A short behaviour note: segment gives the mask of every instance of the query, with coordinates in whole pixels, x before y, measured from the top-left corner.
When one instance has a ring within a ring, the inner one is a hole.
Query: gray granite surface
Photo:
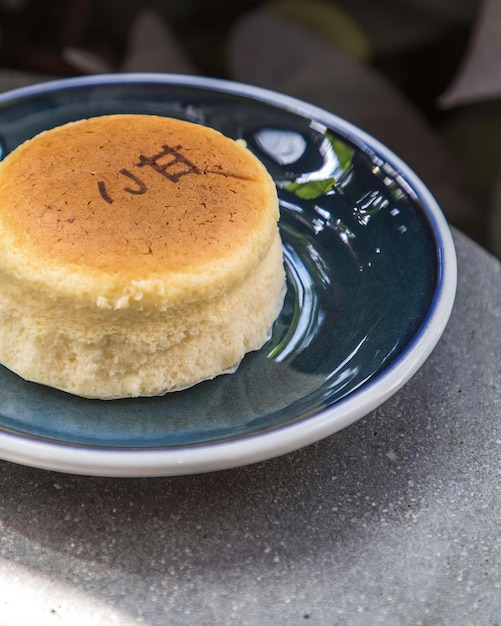
[[[0,462],[0,626],[71,624],[219,625],[426,626],[500,626],[501,620],[500,535],[501,367],[501,264],[459,233],[455,232],[459,265],[458,296],[449,326],[430,359],[410,382],[382,407],[338,434],[287,456],[244,468],[196,476],[147,479],[117,479],[71,476]]]

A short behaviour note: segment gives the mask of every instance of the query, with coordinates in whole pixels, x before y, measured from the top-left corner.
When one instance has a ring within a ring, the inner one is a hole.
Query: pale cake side
[[[115,115],[80,121],[45,132],[19,147],[0,164],[0,361],[24,377],[88,397],[109,398],[156,394],[185,387],[236,366],[246,352],[262,347],[281,308],[284,290],[283,260],[277,226],[278,204],[274,184],[264,167],[244,146],[211,129],[181,121],[153,116]]]
[[[260,348],[268,340],[271,327],[281,309],[284,291],[281,242],[278,233],[268,253],[246,280],[215,298],[165,307],[132,307],[113,309],[78,304],[75,300],[56,298],[19,282],[1,280],[0,321],[0,362],[26,379],[61,389],[80,396],[105,399],[157,395],[184,388],[236,368],[246,353]]]

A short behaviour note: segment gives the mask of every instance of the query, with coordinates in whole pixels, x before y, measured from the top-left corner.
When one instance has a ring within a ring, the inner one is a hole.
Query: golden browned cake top
[[[278,210],[275,188],[261,163],[242,145],[207,127],[169,118],[144,115],[114,115],[92,118],[64,125],[40,134],[11,153],[0,166],[0,227],[7,238],[0,242],[0,255],[10,246],[52,267],[69,265],[82,271],[120,275],[123,280],[142,280],[154,275],[175,273],[202,274],[217,261],[232,263],[238,256],[241,270],[246,270],[266,253],[275,232]]]

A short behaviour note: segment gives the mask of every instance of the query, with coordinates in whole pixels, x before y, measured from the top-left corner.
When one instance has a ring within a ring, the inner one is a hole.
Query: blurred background
[[[501,259],[501,0],[211,0],[50,0],[0,0],[0,91],[52,78],[100,73],[133,71],[172,72],[225,78],[266,87],[307,100],[351,121],[390,147],[418,173],[436,197],[450,222]]]

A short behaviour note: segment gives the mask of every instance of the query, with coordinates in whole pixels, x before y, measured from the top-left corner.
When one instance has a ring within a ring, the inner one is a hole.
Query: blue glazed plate
[[[342,429],[385,401],[418,370],[439,340],[452,310],[456,286],[456,257],[450,231],[436,202],[415,174],[383,145],[348,123],[306,103],[265,90],[225,81],[181,76],[136,74],[67,79],[21,89],[0,96],[0,136],[2,156],[40,131],[75,119],[121,112],[168,115],[214,127],[230,137],[243,138],[275,178],[281,202],[281,228],[288,280],[287,298],[268,345],[245,358],[237,372],[164,397],[106,401],[87,400],[26,381],[0,366],[0,458],[56,471],[105,476],[141,476],[172,475],[220,470],[264,460],[302,447]]]

